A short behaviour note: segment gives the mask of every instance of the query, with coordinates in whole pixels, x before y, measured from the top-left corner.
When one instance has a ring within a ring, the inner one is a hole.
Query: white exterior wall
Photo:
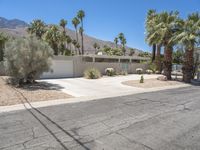
[[[73,65],[73,61],[71,60],[53,60],[52,62],[51,71],[43,74],[41,77],[42,78],[66,78],[73,77],[74,75]]]

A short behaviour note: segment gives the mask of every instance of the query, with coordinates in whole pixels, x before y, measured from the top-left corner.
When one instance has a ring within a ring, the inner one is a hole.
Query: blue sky
[[[146,14],[149,9],[155,9],[160,12],[165,10],[168,11],[174,10],[178,10],[184,19],[188,13],[196,12],[200,10],[200,0],[0,0],[0,16],[10,19],[17,18],[25,21],[29,23],[32,19],[38,18],[43,20],[47,23],[58,23],[61,18],[68,20],[68,28],[73,29],[71,22],[72,18],[75,16],[77,11],[81,9],[85,11],[86,15],[85,22],[85,32],[89,35],[100,39],[105,40],[113,41],[114,37],[118,35],[118,33],[123,32],[127,39],[127,45],[136,48],[146,50],[150,50],[149,46],[145,42],[145,36],[144,34],[145,30],[144,26]]]

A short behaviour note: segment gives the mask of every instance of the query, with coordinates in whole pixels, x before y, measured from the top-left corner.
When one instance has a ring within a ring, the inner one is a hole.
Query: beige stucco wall
[[[143,70],[144,70],[148,69],[148,65],[147,64],[137,63],[116,63],[100,62],[86,62],[82,61],[82,58],[78,58],[78,57],[74,59],[74,77],[78,77],[83,76],[84,71],[89,68],[96,68],[103,74],[105,73],[105,69],[108,68],[114,68],[117,72],[126,71],[131,74],[132,73],[136,73],[136,68],[143,68]]]
[[[53,64],[55,64],[51,66],[54,71],[53,74],[51,72],[43,74],[42,78],[55,78],[72,77],[79,77],[83,76],[84,71],[89,68],[96,68],[103,74],[105,73],[105,69],[108,68],[114,68],[118,73],[122,71],[126,71],[131,74],[132,73],[136,73],[136,68],[143,68],[144,71],[149,68],[147,64],[137,63],[123,63],[115,62],[117,63],[103,62],[86,62],[82,60],[82,56],[55,56],[53,59]],[[4,75],[5,73],[3,65],[0,62],[0,75]],[[58,70],[58,73],[55,71]],[[61,61],[62,63],[62,64],[60,63]],[[72,69],[71,67],[72,65]],[[56,70],[55,68],[56,66]]]

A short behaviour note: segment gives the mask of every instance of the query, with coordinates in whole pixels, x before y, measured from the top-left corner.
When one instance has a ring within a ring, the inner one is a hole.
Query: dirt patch
[[[177,85],[181,85],[186,84],[180,81],[174,81],[176,80],[168,81],[162,81],[155,79],[144,79],[144,83],[139,83],[139,80],[134,80],[122,82],[122,84],[135,87],[144,88],[150,88],[159,87],[170,86]]]
[[[46,101],[60,99],[64,99],[71,98],[72,96],[67,94],[60,91],[61,87],[52,84],[48,84],[44,82],[39,82],[32,85],[27,85],[22,88],[17,88],[17,90],[23,94],[28,100],[29,102]],[[23,98],[18,92],[5,82],[6,77],[0,77],[0,106],[6,106],[11,105],[20,104],[25,101],[24,100]]]

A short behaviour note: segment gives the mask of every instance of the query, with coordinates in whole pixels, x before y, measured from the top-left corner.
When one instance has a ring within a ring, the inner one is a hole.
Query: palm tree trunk
[[[84,41],[83,43],[84,39],[83,34],[82,32],[82,55],[84,55]]]
[[[194,62],[194,56],[193,58],[194,54],[194,48],[190,48],[192,49],[187,49],[185,53],[185,56],[183,70],[183,81],[187,83],[190,83],[191,81],[192,78],[193,80],[193,74],[194,68],[193,70]]]
[[[156,50],[156,44],[153,44],[152,49],[152,62],[156,61],[155,60]]]
[[[78,44],[78,36],[77,27],[76,29],[76,38]],[[78,54],[78,50],[77,49],[75,45],[76,55]]]
[[[85,34],[81,33],[82,39],[82,46],[81,44],[82,48],[82,55],[84,55],[84,35]],[[83,30],[83,20],[81,21],[82,27]]]
[[[162,72],[161,63],[161,44],[159,44],[158,43],[157,48],[156,60],[157,70],[160,72]]]
[[[172,66],[172,57],[173,47],[171,46],[165,45],[164,52],[164,75],[168,78],[166,79],[171,80],[171,76]]]

